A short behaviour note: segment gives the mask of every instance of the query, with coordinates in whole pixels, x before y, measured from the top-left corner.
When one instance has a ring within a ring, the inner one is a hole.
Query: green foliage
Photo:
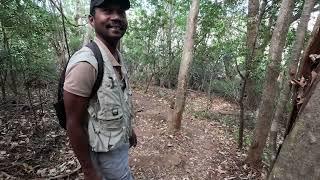
[[[190,1],[182,0],[177,1],[134,1],[134,8],[129,15],[129,30],[123,41],[123,49],[128,60],[132,68],[130,72],[134,75],[133,78],[139,81],[148,79],[153,73],[156,84],[170,87],[174,87],[176,83],[179,69],[183,44],[187,17],[190,5]],[[197,32],[195,43],[195,51],[193,64],[191,70],[189,84],[191,88],[209,92],[211,87],[210,82],[216,79],[235,78],[236,74],[236,69],[235,62],[239,55],[243,52],[245,32],[245,21],[243,11],[243,2],[237,1],[223,3],[206,0],[200,2],[200,9]],[[234,93],[229,97],[234,97]]]
[[[63,31],[61,14],[57,7],[48,1],[36,0],[16,1],[0,0],[0,28],[0,61],[1,79],[8,78],[11,71],[15,72],[19,83],[35,77],[47,80],[57,79],[56,70],[61,68],[67,59],[67,51]],[[187,0],[131,0],[132,7],[128,12],[129,28],[121,43],[121,49],[128,62],[131,80],[138,82],[147,82],[152,75],[153,83],[171,88],[175,87],[179,70],[186,26],[186,22],[191,2]],[[195,46],[194,59],[189,78],[189,88],[217,94],[232,100],[237,100],[241,81],[237,71],[237,63],[239,71],[244,72],[245,66],[245,57],[246,25],[247,21],[246,16],[247,5],[246,1],[232,0],[216,1],[204,0],[200,2],[200,9],[195,40]],[[82,0],[77,1],[67,0],[62,3],[65,16],[67,38],[71,55],[82,46],[87,29],[86,25],[89,3]],[[271,7],[269,3],[259,30],[257,56],[251,77],[256,83],[255,90],[261,94],[265,71],[268,63],[267,51],[271,36],[272,29],[279,11],[279,3],[274,3]],[[289,52],[295,36],[294,28],[290,30],[286,45],[286,55]],[[295,14],[301,12],[302,3],[297,3]],[[282,68],[286,68],[285,60]],[[54,67],[57,63],[59,68]]]
[[[7,80],[7,84],[18,85],[23,89],[22,85],[31,80],[40,80],[48,82],[52,81],[56,77],[55,56],[52,47],[49,43],[54,35],[56,30],[55,25],[58,21],[56,15],[39,6],[33,1],[9,1],[1,2],[0,11],[2,12],[0,16],[0,29],[1,27],[0,42],[1,55],[0,68],[1,73],[0,76],[3,81],[1,86],[4,86],[5,80]],[[10,81],[8,81],[10,75]]]
[[[236,101],[241,87],[239,81],[238,83],[234,81],[226,80],[213,80],[212,85],[212,91],[216,94],[220,96],[224,97],[230,100]]]

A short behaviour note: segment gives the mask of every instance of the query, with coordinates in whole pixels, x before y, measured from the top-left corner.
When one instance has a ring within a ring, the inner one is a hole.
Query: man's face
[[[95,29],[97,36],[99,36],[107,41],[118,41],[125,33],[127,29],[128,23],[126,17],[126,15],[125,10],[116,5],[111,5],[107,7],[97,7],[95,10],[95,15],[90,17],[90,23]]]

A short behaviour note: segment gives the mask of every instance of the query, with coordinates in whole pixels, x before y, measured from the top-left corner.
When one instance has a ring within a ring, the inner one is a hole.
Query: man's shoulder
[[[91,49],[85,46],[79,50],[74,53],[70,59],[68,63],[68,67],[67,69],[71,68],[71,67],[80,62],[86,62],[92,65],[96,68],[97,66],[97,61],[95,57],[93,51],[92,53]]]
[[[71,61],[75,61],[77,60],[81,61],[81,59],[90,59],[94,58],[92,59],[96,58],[94,57],[94,53],[91,50],[91,49],[86,46],[83,46],[82,48],[74,53],[70,59],[70,63]]]

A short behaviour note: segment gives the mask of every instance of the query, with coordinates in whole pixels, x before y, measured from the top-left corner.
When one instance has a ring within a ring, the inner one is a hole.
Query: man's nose
[[[111,14],[111,20],[122,20],[122,16],[118,13],[115,12]]]

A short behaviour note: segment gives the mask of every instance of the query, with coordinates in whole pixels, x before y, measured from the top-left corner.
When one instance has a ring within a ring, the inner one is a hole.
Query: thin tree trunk
[[[169,20],[167,30],[167,36],[166,34],[167,40],[167,44],[168,62],[169,64],[174,61],[174,58],[172,50],[172,32],[174,24],[174,4],[175,0],[169,0],[167,6],[168,4],[169,16]],[[171,75],[172,69],[169,65],[168,69],[167,80],[167,86],[170,90],[171,88]]]
[[[1,72],[0,73],[1,86],[2,98],[4,102],[6,99],[6,84],[7,74],[6,65],[7,64],[3,63],[1,68],[2,68]],[[0,22],[1,26],[1,28],[3,36],[3,41],[5,50],[7,51],[6,40],[6,35],[5,30],[3,26],[3,24],[4,23]]]
[[[1,76],[4,76],[2,77],[0,77],[1,79],[1,85],[2,99],[4,103],[6,100],[6,72],[3,73],[1,73]]]
[[[256,79],[254,76],[255,72],[257,68],[257,63],[255,59],[257,54],[256,50],[257,46],[257,39],[259,31],[259,27],[261,23],[265,10],[267,1],[266,0],[262,0],[261,7],[260,4],[260,0],[250,0],[248,3],[248,11],[247,34],[247,46],[246,67],[246,71],[247,71],[245,76],[246,80],[246,83],[242,83],[246,85],[243,89],[246,92],[244,93],[247,97],[243,100],[247,99],[245,103],[247,108],[251,110],[255,110],[257,109],[258,101],[258,97],[259,97],[256,90]]]
[[[257,41],[259,22],[258,23],[259,17],[259,0],[250,0],[248,3],[248,13],[247,32],[247,36],[246,45],[247,49],[246,60],[246,74],[243,76],[237,66],[237,68],[238,72],[242,79],[242,86],[239,101],[240,109],[239,128],[239,132],[238,147],[241,149],[243,145],[243,140],[244,118],[245,109],[244,104],[244,99],[247,89],[247,85],[248,81],[250,78],[252,68],[252,64],[254,60],[256,43]],[[253,87],[249,87],[248,89],[249,89]]]
[[[26,70],[22,69],[22,73],[24,81],[23,85],[24,84],[26,85],[25,88],[27,90],[27,94],[29,105],[29,106],[31,109],[33,113],[34,119],[37,119],[37,115],[35,109],[33,105],[32,98],[32,94],[30,90],[30,88],[27,84],[26,86],[27,82],[26,84],[27,81],[25,71]]]
[[[301,54],[301,52],[303,48],[305,40],[305,36],[308,25],[308,23],[310,19],[310,15],[315,5],[315,0],[307,0],[304,5],[300,21],[297,28],[296,37],[291,55],[289,59],[291,62],[290,73],[294,73],[296,75],[298,65]]]
[[[75,5],[76,3],[75,7],[75,11],[74,18],[76,27],[77,26],[80,24],[81,17],[80,13],[80,9],[81,5],[80,0],[75,0]],[[80,31],[77,31],[76,34],[79,35]]]
[[[208,98],[207,96],[208,101],[207,104],[207,108],[206,108],[208,112],[210,110],[212,102],[212,91],[211,93],[212,89],[212,84],[213,78],[213,74],[210,75],[210,76],[208,88],[207,92]]]
[[[151,72],[152,71],[150,76],[149,79],[147,77],[147,83],[146,81],[147,85],[146,88],[144,92],[147,93],[148,90],[154,76],[155,76],[156,72],[156,59],[154,58],[152,58],[152,68]],[[147,45],[147,53],[145,55],[148,60],[150,53],[150,37],[146,37],[148,38]]]
[[[180,67],[178,79],[178,86],[176,92],[176,97],[172,118],[173,129],[178,130],[181,128],[181,123],[183,111],[184,111],[186,95],[189,69],[192,62],[194,46],[194,37],[196,30],[197,18],[199,11],[199,4],[200,4],[199,0],[192,0],[192,4],[190,10],[187,24],[185,40],[184,47],[182,55],[182,61]]]
[[[145,90],[144,93],[147,93],[148,90],[152,80],[156,72],[155,73],[155,69],[156,63],[154,58],[153,61],[153,67],[152,72],[150,76],[148,82],[147,80],[147,85]],[[149,51],[149,47],[148,50]],[[149,52],[147,53],[149,54]]]
[[[286,36],[288,32],[290,25],[288,19],[292,18],[292,13],[294,6],[294,1],[290,0],[282,0],[280,11],[275,28],[272,35],[271,44],[269,52],[269,58],[270,62],[267,68],[265,84],[263,90],[262,99],[259,110],[257,122],[255,127],[253,140],[249,150],[247,158],[247,162],[253,166],[256,166],[260,165],[262,159],[263,149],[264,149],[274,113],[273,114],[277,92],[277,83],[276,79],[278,78],[280,71],[280,67],[282,58],[282,54],[285,44]]]
[[[244,106],[244,100],[243,100],[245,96],[245,90],[246,84],[247,82],[245,78],[243,76],[243,82],[242,86],[241,91],[239,102],[240,109],[239,126],[238,144],[238,148],[241,149],[242,149],[243,145],[243,139],[244,123],[244,115],[245,111]]]
[[[54,32],[56,33],[54,37],[52,37],[52,45],[54,48],[56,52],[58,58],[59,70],[62,71],[65,66],[65,64],[67,61],[67,53],[66,46],[65,41],[66,43],[64,30],[63,26],[61,31],[60,27],[61,28],[60,26],[57,26],[57,29],[60,29]],[[64,23],[64,17],[62,12],[60,8],[56,3],[55,1],[51,0],[50,0],[50,4],[51,10],[52,11],[56,13],[58,11],[61,15]]]
[[[270,144],[270,152],[271,150],[270,157],[270,163],[271,161],[270,169],[271,171],[272,166],[277,154],[277,137],[278,133],[279,125],[284,116],[283,112],[285,112],[286,107],[287,103],[285,102],[289,101],[286,99],[290,91],[281,91],[279,98],[278,105],[275,114],[274,118],[271,125],[269,142]],[[286,75],[284,73],[282,80],[282,88],[280,89],[284,89],[285,87],[289,87],[288,79]]]
[[[44,111],[42,99],[41,89],[42,88],[38,87],[38,95],[40,104],[41,112],[41,118],[44,114]]]
[[[60,10],[62,19],[63,31],[65,43],[68,55],[69,60],[71,56],[69,47],[68,42],[66,27],[65,23],[65,19],[63,11],[62,1],[60,1]],[[64,62],[64,64],[66,63],[68,62]]]
[[[313,28],[312,35],[313,36],[314,36],[316,32],[317,34],[319,27],[320,29],[320,15],[319,13],[315,24]],[[304,64],[300,63],[302,61],[299,61],[297,67],[298,71],[295,75],[294,73],[291,78],[296,78],[298,77],[296,76],[301,74],[301,72],[303,65]],[[292,99],[292,104],[295,104],[296,103],[297,89],[295,86],[292,91],[293,91],[291,101]],[[307,42],[309,48],[310,45],[313,41],[313,39],[309,39],[308,44]],[[295,116],[292,112],[295,112],[293,111],[291,112],[290,117]],[[305,49],[303,56],[307,55],[306,54],[306,51]],[[288,130],[291,128],[287,127],[287,131]],[[290,123],[290,119],[288,121],[288,123]]]
[[[2,25],[1,29],[2,27],[3,43],[4,49],[7,54],[6,59],[7,57],[9,61],[8,62],[5,66],[7,66],[9,68],[8,73],[9,77],[11,80],[11,86],[10,86],[13,93],[16,95],[18,94],[16,81],[16,72],[13,67],[13,63],[12,58],[10,53],[9,40],[5,29]],[[3,24],[2,22],[1,24]]]

